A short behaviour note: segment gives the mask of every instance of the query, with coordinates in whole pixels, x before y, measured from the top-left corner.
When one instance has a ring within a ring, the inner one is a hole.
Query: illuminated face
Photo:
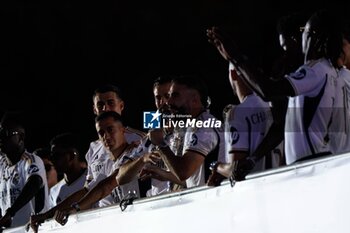
[[[316,37],[316,33],[312,27],[312,25],[310,21],[309,20],[306,24],[302,34],[302,50],[304,55],[308,58],[318,50],[321,44],[317,42],[319,41]]]
[[[0,126],[0,147],[2,152],[3,152],[11,159],[12,156],[22,154],[24,150],[23,136],[22,138],[21,135],[24,135],[24,131],[21,129],[14,127],[6,127]]]
[[[125,139],[124,134],[125,129],[121,122],[117,121],[115,121],[113,117],[108,117],[96,123],[96,129],[100,138],[104,144],[105,147],[112,151],[118,148],[125,143]]]
[[[124,108],[124,102],[118,97],[117,97],[116,93],[111,91],[112,92],[98,93],[96,94],[93,101],[94,103],[93,107],[94,111],[95,114],[98,115],[103,112],[112,111],[116,112],[120,114]]]
[[[287,51],[287,47],[286,40],[283,34],[279,34],[279,41],[281,48],[285,51]]]
[[[173,83],[170,87],[169,94],[169,98],[168,103],[170,107],[171,112],[174,113],[184,114],[188,114],[191,112],[192,106],[192,102],[195,96],[195,90],[190,89],[185,85],[184,85]]]
[[[169,90],[171,85],[170,81],[169,83],[160,84],[155,86],[153,92],[154,96],[155,104],[158,110],[159,110],[162,112],[166,112],[168,109],[168,105],[167,105],[169,97]]]
[[[43,160],[44,165],[46,173],[47,180],[48,184],[49,189],[57,183],[57,172],[52,162],[48,159],[46,158],[41,159]]]

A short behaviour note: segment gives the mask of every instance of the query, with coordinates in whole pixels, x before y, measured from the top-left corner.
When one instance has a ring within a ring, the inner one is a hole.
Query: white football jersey
[[[55,206],[77,191],[81,190],[84,186],[86,180],[87,168],[81,175],[81,176],[77,178],[74,182],[69,185],[67,183],[65,179],[64,178],[51,188],[49,193],[51,208]]]
[[[46,174],[43,162],[39,157],[26,151],[22,156],[19,162],[13,165],[11,163],[5,156],[1,156],[0,161],[1,172],[0,179],[0,187],[1,199],[0,203],[2,214],[3,216],[5,214],[7,209],[11,207],[20,194],[28,179],[34,175],[39,175],[42,179],[44,186],[32,200],[31,200],[18,211],[13,218],[11,227],[21,226],[28,223],[31,215],[35,213],[42,213],[48,210],[49,205],[47,181]]]
[[[338,75],[336,86],[336,97],[333,116],[332,115],[331,134],[331,141],[330,139],[332,153],[337,154],[346,152],[350,151],[350,70],[344,67],[339,70]]]
[[[286,117],[285,134],[286,165],[288,165],[305,157],[310,156],[330,153],[331,149],[329,140],[330,140],[329,128],[332,120],[333,109],[334,105],[336,89],[335,85],[338,74],[331,64],[327,59],[318,59],[320,60],[310,62],[300,67],[297,71],[286,76],[293,87],[295,92],[296,97],[289,97],[288,109]]]
[[[229,113],[228,121],[225,125],[225,139],[228,153],[226,158],[226,162],[231,163],[233,158],[231,153],[240,152],[244,152],[249,156],[253,154],[253,153],[266,135],[273,121],[270,106],[268,102],[264,102],[260,97],[254,94],[252,94],[245,97],[243,101],[238,106],[233,106],[231,111]],[[265,169],[265,158],[258,161],[253,171],[260,171]]]
[[[184,138],[183,155],[188,151],[194,151],[203,155],[207,160],[207,155],[212,152],[217,148],[223,153],[225,152],[218,147],[223,147],[224,150],[224,139],[220,137],[219,131],[222,129],[208,128],[204,128],[189,127],[186,131]],[[194,172],[195,173],[186,180],[186,184],[187,188],[196,187],[196,186],[205,185],[206,180],[205,179],[205,162]],[[203,112],[195,119],[204,121],[208,119],[216,119],[214,116],[207,112]],[[220,155],[217,156],[220,157]]]
[[[89,182],[99,175],[99,172],[106,163],[106,160],[110,160],[109,153],[107,150],[104,146],[102,141],[101,140],[97,140],[95,141],[90,143],[90,146],[88,152],[87,152],[85,157],[87,162],[88,168],[88,173],[86,178],[87,182]],[[127,127],[125,132],[125,136],[126,140],[129,144],[137,142],[138,142],[146,135],[143,132]]]

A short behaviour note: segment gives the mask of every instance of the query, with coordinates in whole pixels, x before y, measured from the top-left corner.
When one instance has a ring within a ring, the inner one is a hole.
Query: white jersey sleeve
[[[331,138],[330,131],[330,126],[332,121],[338,119],[332,119],[334,111],[337,90],[335,85],[338,75],[336,70],[328,59],[319,59],[319,60],[311,62],[303,66],[295,73],[293,73],[287,77],[294,87],[296,94],[294,97],[289,97],[288,110],[286,115],[285,132],[285,142],[286,162],[288,165],[306,158],[329,154],[331,153],[330,142]]]
[[[344,67],[340,69],[338,78],[336,79],[334,108],[330,128],[330,133],[331,137],[330,144],[332,153],[337,154],[346,152],[350,151],[350,91],[350,71]]]
[[[318,64],[317,61],[313,61],[300,67],[297,71],[286,76],[287,80],[289,80],[289,81],[293,87],[295,92],[295,96],[302,95],[309,95],[311,98],[313,95],[317,95],[318,92],[314,90],[316,90],[325,82],[324,75],[323,73],[314,67],[314,66]]]
[[[208,154],[216,149],[219,145],[219,135],[214,128],[200,128],[192,127],[187,129],[184,140],[183,154],[189,151],[193,151],[199,153],[205,158],[206,158]],[[188,188],[203,185],[205,184],[205,166],[204,168],[205,162],[186,180],[186,185]],[[210,118],[216,118],[210,114],[206,112],[204,112],[196,119],[204,121]]]
[[[97,140],[92,142],[91,141],[89,149],[85,156],[87,163],[88,169],[86,179],[87,183],[94,179],[95,175],[96,176],[99,169],[98,168],[99,164],[103,164],[106,159],[104,155],[106,154],[103,144],[100,140]]]
[[[235,108],[231,110],[231,114],[226,126],[225,135],[226,146],[228,147],[228,153],[230,154],[236,152],[244,152],[248,153],[249,151],[249,143],[247,139],[248,139],[249,131],[248,125],[245,121],[245,115],[241,113],[243,112],[237,111],[235,110],[238,108]]]

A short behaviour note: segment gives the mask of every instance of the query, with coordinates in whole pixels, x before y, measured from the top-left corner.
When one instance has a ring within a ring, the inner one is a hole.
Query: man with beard
[[[173,174],[169,172],[163,161],[158,159],[156,155],[151,155],[154,151],[156,154],[157,148],[151,142],[148,137],[143,139],[135,153],[131,154],[128,158],[130,161],[121,166],[117,179],[119,184],[122,184],[128,182],[138,175],[140,175],[141,180],[151,176],[151,189],[147,191],[147,196],[152,196],[164,193],[169,192],[174,184],[184,186],[184,182],[179,181]],[[153,86],[153,93],[156,107],[159,112],[165,114],[169,114],[169,109],[167,104],[169,97],[169,90],[173,76],[161,76],[155,80]],[[166,132],[166,140],[170,145],[175,154],[179,154],[179,152],[182,148],[183,136],[183,132],[178,129],[171,128],[162,129]],[[148,157],[152,156],[156,159],[150,163]]]
[[[162,130],[152,130],[149,135],[152,144],[156,145],[160,151],[159,155],[173,174],[181,181],[186,181],[187,188],[199,186],[205,184],[209,174],[208,170],[210,161],[217,160],[220,149],[224,147],[224,140],[220,135],[221,122],[219,121],[207,111],[208,97],[207,87],[202,80],[195,76],[181,76],[173,79],[170,87],[168,104],[172,113],[176,116],[180,116],[180,118],[175,118],[173,123],[177,123],[181,128],[181,122],[195,122],[188,127],[185,126],[186,130],[183,145],[182,156],[176,156],[169,146]],[[207,128],[202,123],[208,121],[218,123],[213,127],[211,123]],[[181,118],[186,116],[189,118]]]

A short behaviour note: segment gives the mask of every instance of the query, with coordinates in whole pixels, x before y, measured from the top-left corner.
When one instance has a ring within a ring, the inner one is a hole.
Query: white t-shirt
[[[20,161],[13,165],[11,163],[5,156],[1,156],[0,161],[1,172],[0,179],[0,188],[1,198],[0,205],[3,216],[5,214],[7,209],[11,207],[20,194],[28,179],[34,175],[39,175],[42,179],[44,186],[32,200],[31,200],[18,211],[13,218],[11,227],[21,226],[28,223],[31,215],[35,213],[42,213],[48,210],[49,205],[47,181],[46,174],[43,162],[39,157],[26,151],[21,157]]]
[[[332,153],[337,154],[346,152],[350,151],[350,70],[344,67],[339,70],[338,75],[336,86],[336,97],[333,116],[332,118],[331,131],[331,139],[335,139],[330,141],[331,145],[331,149]]]
[[[187,151],[194,151],[203,155],[207,160],[207,155],[214,150],[219,147],[224,145],[224,139],[220,138],[220,134],[218,132],[219,129],[209,128],[193,128],[191,127],[186,130],[184,141],[183,154]],[[196,186],[205,185],[205,162],[194,172],[195,173],[186,180],[186,184],[187,188],[196,187]],[[214,116],[207,112],[202,112],[196,119],[204,121],[211,118],[216,119]],[[220,152],[221,150],[224,154],[224,150],[219,149]]]
[[[336,71],[328,60],[324,59],[310,62],[300,67],[297,71],[286,76],[286,77],[293,86],[296,97],[289,97],[288,109],[286,117],[285,134],[286,163],[288,165],[302,158],[323,153],[330,153],[329,132],[329,128],[331,121],[334,104],[336,89],[334,85],[336,77],[338,76]]]
[[[226,158],[227,163],[231,163],[233,158],[231,153],[238,152],[242,152],[247,153],[248,156],[252,155],[255,150],[265,137],[273,121],[269,103],[265,102],[255,94],[252,94],[245,97],[243,101],[237,106],[233,107],[228,118],[228,122],[225,126],[225,138],[228,154]],[[265,169],[265,158],[259,160],[253,170],[254,171],[261,171]]]
[[[64,178],[51,188],[49,193],[51,208],[55,206],[64,200],[69,196],[77,191],[81,190],[84,186],[86,180],[87,168],[81,175],[81,176],[77,178],[74,182],[69,185],[67,183],[65,179]]]

